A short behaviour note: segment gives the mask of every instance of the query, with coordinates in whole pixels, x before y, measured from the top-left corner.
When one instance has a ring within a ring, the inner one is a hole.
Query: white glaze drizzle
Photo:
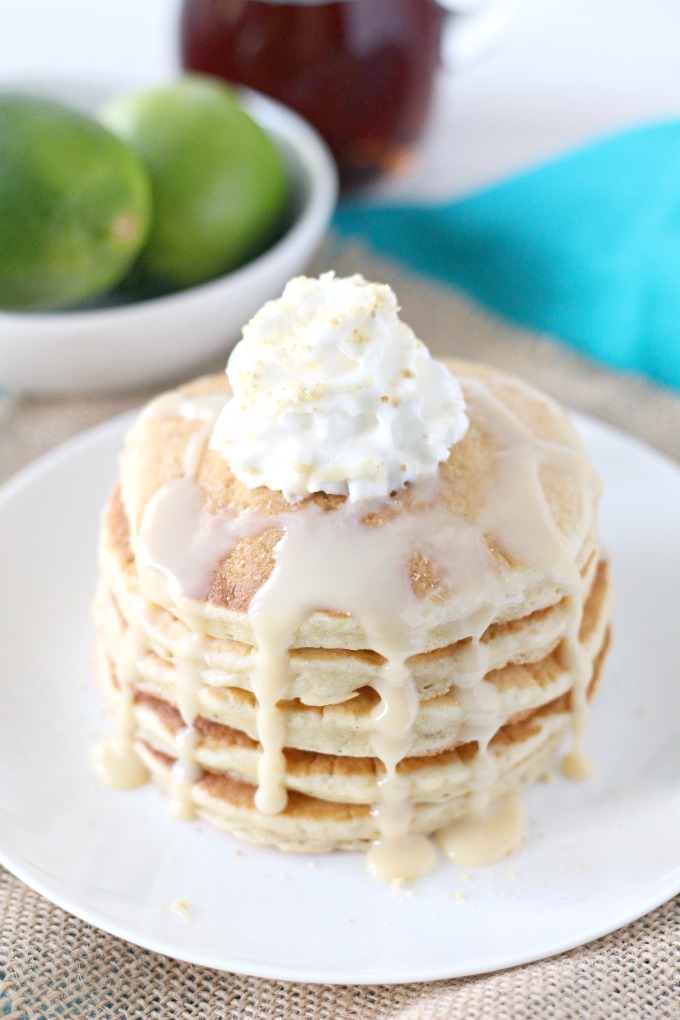
[[[94,752],[95,768],[100,778],[115,787],[125,789],[140,785],[148,779],[148,771],[134,750],[134,685],[139,676],[139,665],[150,649],[148,617],[142,601],[139,614],[129,616],[126,630],[121,639],[116,665],[116,674],[120,688],[117,710],[117,732],[96,743]],[[168,529],[174,538],[191,534],[190,530],[183,531],[183,525],[195,523],[196,476],[216,419],[226,400],[224,393],[187,398],[176,390],[153,400],[139,418],[140,424],[151,418],[181,418],[200,423],[187,444],[183,461],[184,476],[168,483],[159,491],[160,515],[167,509],[171,520],[155,524],[162,535]],[[189,634],[175,661],[178,708],[184,725],[176,738],[178,755],[172,769],[170,815],[177,820],[188,820],[194,817],[191,788],[202,772],[196,761],[197,734],[194,724],[199,711],[199,694],[208,642],[205,636],[195,632]],[[180,615],[182,603],[189,600],[181,591],[174,597],[166,588],[155,564],[146,562],[150,554],[143,543],[138,568],[141,595],[147,602],[172,609]],[[191,503],[190,522],[184,502],[188,499]]]
[[[138,675],[138,664],[147,652],[147,641],[141,615],[130,621],[120,640],[116,670],[119,688],[115,712],[116,727],[113,733],[99,739],[94,745],[92,757],[96,775],[100,780],[117,789],[125,790],[137,788],[148,781],[149,773],[134,750],[134,734],[135,726],[133,696],[133,685]]]
[[[209,514],[202,507],[196,474],[209,426],[190,442],[185,462],[186,474],[164,484],[148,504],[135,548],[142,593],[197,629],[197,602],[206,597],[215,565],[243,538],[273,526],[282,529],[272,573],[251,602],[248,614],[257,650],[250,680],[258,704],[257,727],[261,748],[256,806],[273,814],[285,809],[285,717],[279,706],[289,691],[288,653],[298,627],[314,611],[329,610],[353,615],[362,625],[369,646],[385,659],[373,684],[380,700],[372,715],[371,748],[384,769],[374,813],[381,838],[367,857],[371,874],[388,881],[413,879],[431,870],[435,857],[430,841],[411,831],[412,807],[408,780],[397,768],[408,752],[419,700],[407,664],[432,607],[427,600],[419,601],[410,588],[407,565],[415,553],[430,556],[440,570],[456,620],[452,640],[470,639],[455,678],[457,696],[465,706],[465,723],[450,742],[477,740],[471,808],[479,817],[488,809],[488,793],[496,778],[495,759],[488,747],[500,724],[498,691],[485,677],[488,660],[482,636],[501,609],[513,608],[495,578],[486,539],[554,583],[558,594],[572,597],[572,620],[561,647],[564,664],[575,672],[573,702],[576,734],[585,720],[589,661],[579,642],[582,582],[575,560],[576,553],[554,523],[539,480],[540,466],[549,463],[573,474],[576,486],[585,463],[579,452],[561,444],[537,439],[481,381],[467,378],[464,385],[472,414],[498,445],[495,479],[478,527],[435,507],[413,517],[403,513],[375,528],[362,523],[356,510],[346,504],[329,513],[312,507],[275,516]],[[184,804],[196,775],[194,722],[197,713],[205,649],[200,631],[177,659],[178,696],[185,729],[179,742],[180,756],[175,771],[175,803]],[[146,414],[173,414],[213,421],[191,398],[169,396]]]
[[[592,664],[580,640],[580,632],[584,601],[583,581],[572,549],[549,512],[539,477],[541,465],[556,467],[567,473],[583,471],[584,461],[575,449],[546,440],[537,439],[515,415],[479,381],[467,380],[466,396],[472,399],[477,418],[502,445],[502,454],[497,461],[497,488],[507,497],[515,486],[523,493],[533,495],[531,499],[503,498],[503,515],[493,512],[496,500],[490,501],[480,523],[489,525],[505,551],[529,564],[546,570],[567,595],[570,619],[560,646],[560,655],[564,666],[573,676],[571,702],[573,747],[565,759],[563,773],[571,779],[588,778],[593,774],[594,764],[582,750],[579,742],[588,717],[587,693],[592,673]],[[478,807],[485,806],[482,798]],[[517,388],[526,390],[519,382]]]

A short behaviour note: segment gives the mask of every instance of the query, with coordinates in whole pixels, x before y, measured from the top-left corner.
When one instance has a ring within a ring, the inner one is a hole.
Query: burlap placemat
[[[128,1017],[170,1020],[266,1020],[370,1020],[374,1018],[487,1020],[546,1020],[640,1018],[680,1018],[680,897],[618,932],[559,957],[493,975],[443,982],[394,986],[355,987],[296,984],[223,974],[181,963],[132,946],[95,929],[50,904],[0,868],[0,1013],[14,1020],[65,1017],[75,1020]],[[488,361],[520,374],[571,407],[607,420],[680,460],[680,399],[670,392],[593,366],[549,341],[510,327],[475,309],[444,288],[431,285],[360,249],[327,243],[310,272],[333,268],[342,273],[361,271],[368,278],[388,281],[398,293],[404,317],[435,352]],[[32,458],[76,432],[141,402],[149,393],[105,398],[23,400],[5,411],[0,423],[0,479],[8,476]]]

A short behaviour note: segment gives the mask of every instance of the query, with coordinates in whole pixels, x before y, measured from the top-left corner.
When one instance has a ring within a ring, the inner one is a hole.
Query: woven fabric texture
[[[496,974],[435,983],[360,987],[296,984],[224,974],[174,961],[126,943],[69,916],[0,868],[0,1014],[13,1020],[131,1018],[154,1020],[380,1020],[449,1020],[530,1020],[619,1020],[680,1020],[680,896],[619,931],[568,954]],[[404,318],[437,354],[448,354],[490,362],[522,375],[569,406],[606,420],[680,460],[680,398],[632,377],[617,376],[575,356],[548,339],[514,329],[476,309],[449,290],[425,282],[361,249],[328,242],[309,272],[333,269],[342,274],[360,271],[368,278],[389,282],[397,292]],[[0,407],[0,480],[76,432],[145,401],[149,392],[103,398],[23,399]]]

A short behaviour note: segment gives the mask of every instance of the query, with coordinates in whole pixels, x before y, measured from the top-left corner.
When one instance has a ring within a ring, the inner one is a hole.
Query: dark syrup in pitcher
[[[272,0],[184,0],[181,25],[182,62],[187,70],[205,72],[254,88],[293,108],[315,126],[333,151],[345,189],[364,184],[399,166],[413,149],[426,120],[439,53],[443,14],[435,0],[335,0],[324,2],[277,3]]]

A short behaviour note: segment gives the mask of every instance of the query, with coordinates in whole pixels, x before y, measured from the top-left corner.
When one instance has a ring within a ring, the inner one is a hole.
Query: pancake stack
[[[480,816],[545,772],[566,735],[577,745],[607,646],[611,601],[607,564],[599,549],[595,524],[599,483],[570,421],[554,403],[516,379],[477,364],[450,363],[465,393],[470,427],[433,479],[404,488],[359,513],[344,497],[319,494],[292,503],[273,490],[243,486],[210,443],[212,425],[230,393],[225,375],[204,378],[153,401],[131,430],[103,520],[96,610],[96,679],[116,723],[117,755],[131,751],[169,794],[176,816],[198,815],[250,842],[299,851],[363,848],[409,834],[433,835],[457,820]]]

